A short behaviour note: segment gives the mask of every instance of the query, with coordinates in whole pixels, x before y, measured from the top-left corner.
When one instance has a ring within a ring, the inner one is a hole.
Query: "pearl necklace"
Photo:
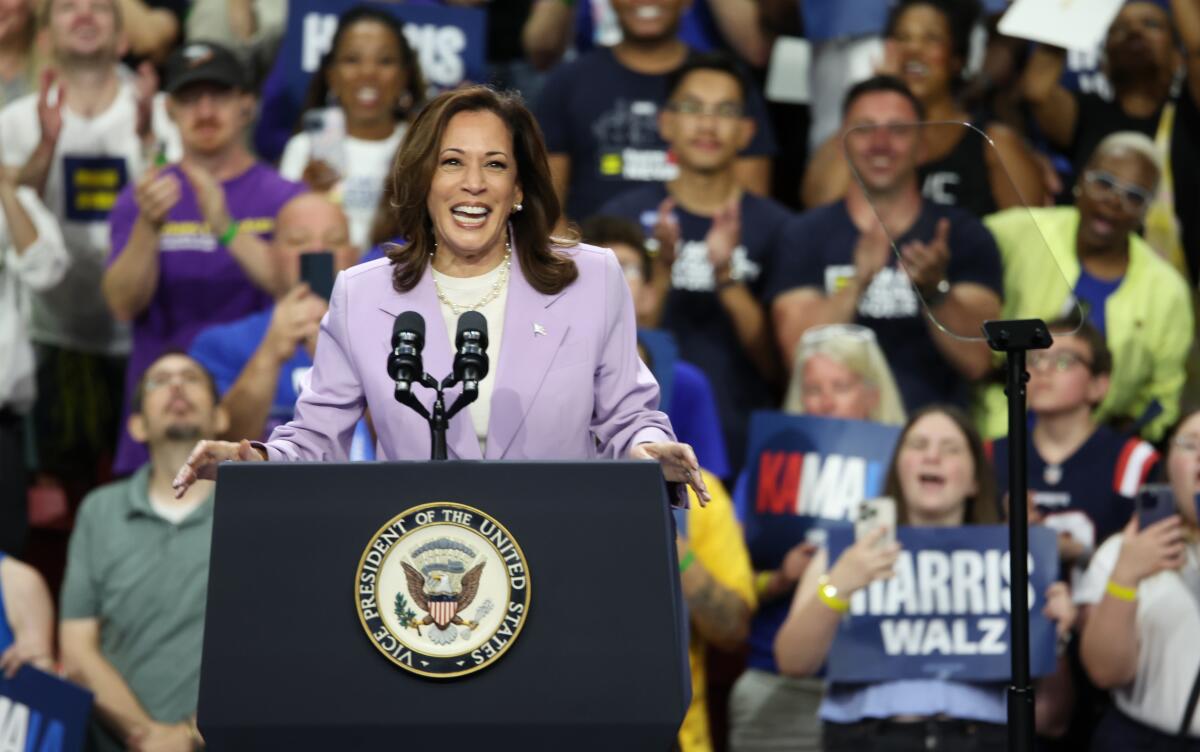
[[[511,265],[511,245],[506,241],[506,253],[501,265],[500,273],[488,292],[478,301],[472,305],[459,305],[450,300],[438,284],[435,276],[434,281],[435,291],[439,300],[451,309],[453,315],[458,316],[467,311],[475,311],[485,306],[495,300],[508,281]]]

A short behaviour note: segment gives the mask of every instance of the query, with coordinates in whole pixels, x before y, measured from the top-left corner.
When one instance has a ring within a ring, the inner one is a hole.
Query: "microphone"
[[[478,389],[478,382],[488,374],[489,361],[486,351],[488,345],[487,324],[485,317],[477,311],[468,311],[459,318],[457,329],[456,340],[457,351],[453,364],[453,374],[455,379],[464,383],[464,391],[472,391]]]
[[[395,318],[391,343],[393,349],[388,359],[388,374],[396,383],[396,394],[411,393],[412,382],[421,383],[424,375],[422,352],[425,334],[425,323],[423,317],[415,311],[405,311]]]

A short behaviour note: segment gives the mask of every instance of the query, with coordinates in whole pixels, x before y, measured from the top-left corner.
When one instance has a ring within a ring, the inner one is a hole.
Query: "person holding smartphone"
[[[1006,750],[1007,716],[1004,685],[959,682],[937,679],[887,681],[868,685],[829,684],[820,709],[825,750],[858,752],[939,749]],[[995,483],[983,452],[983,443],[963,412],[951,406],[933,405],[915,413],[904,428],[888,473],[885,493],[895,499],[897,523],[917,527],[946,527],[996,523]],[[812,676],[822,668],[844,614],[835,604],[880,579],[890,577],[901,548],[894,540],[895,531],[878,525],[830,564],[826,550],[818,551],[800,583],[789,614],[775,640],[775,653],[780,672],[792,676]],[[1060,636],[1072,627],[1074,613],[1066,584],[1054,583],[1046,593],[1045,615],[1056,622]],[[1037,720],[1040,729],[1063,716],[1062,705],[1070,700],[1064,693],[1038,692]]]
[[[424,100],[425,84],[417,56],[407,42],[396,16],[385,10],[358,6],[341,15],[331,47],[312,79],[300,131],[289,140],[281,158],[280,171],[285,178],[306,182],[314,191],[327,192],[342,206],[350,222],[351,240],[361,253],[372,247],[371,230],[387,176],[391,173],[393,159],[408,126],[407,116],[418,111]]]
[[[1200,530],[1198,524],[1197,493],[1200,489],[1200,411],[1194,411],[1180,423],[1169,445],[1166,468],[1178,513],[1142,528],[1136,514],[1121,533],[1114,535],[1096,551],[1076,593],[1083,625],[1080,651],[1082,663],[1097,686],[1111,691],[1113,702],[1097,728],[1091,748],[1098,751],[1140,749],[1200,750],[1200,721],[1195,712],[1195,699],[1200,681],[1200,655],[1195,638],[1200,632]]]

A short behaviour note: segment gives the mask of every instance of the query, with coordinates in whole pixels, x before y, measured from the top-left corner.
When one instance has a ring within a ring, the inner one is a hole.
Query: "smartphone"
[[[862,540],[879,528],[884,528],[885,532],[877,545],[883,547],[896,542],[896,528],[897,516],[895,499],[891,497],[878,497],[861,501],[855,525],[855,540]]]
[[[344,175],[344,143],[346,136],[345,114],[338,106],[329,108],[311,110],[303,114],[302,127],[309,136],[311,142],[310,159],[324,161],[340,173]]]
[[[320,251],[300,254],[300,279],[307,284],[313,292],[328,301],[331,296],[334,279],[334,266],[333,261],[334,255],[332,251]]]
[[[1138,519],[1138,530],[1144,530],[1153,524],[1177,513],[1173,491],[1168,484],[1157,483],[1143,485],[1139,490],[1136,501],[1136,508]]]

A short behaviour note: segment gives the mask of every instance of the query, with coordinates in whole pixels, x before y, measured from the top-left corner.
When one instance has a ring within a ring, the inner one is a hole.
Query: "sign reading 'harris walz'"
[[[827,661],[827,679],[836,682],[858,683],[905,679],[933,678],[977,682],[1006,682],[1011,676],[1008,530],[1002,525],[945,528],[898,528],[898,540],[902,547],[892,579],[877,581],[852,596],[850,611],[840,626]],[[1058,575],[1057,545],[1054,533],[1043,527],[1030,528],[1029,586],[1031,671],[1037,677],[1055,670],[1055,625],[1042,614],[1047,589]],[[853,531],[831,530],[828,537],[830,561],[834,562],[853,541]]]
[[[397,666],[422,676],[445,678],[472,673],[492,663],[508,650],[524,626],[529,607],[530,579],[524,554],[511,534],[496,520],[475,508],[443,501],[414,507],[394,517],[374,534],[360,560],[355,579],[355,601],[361,623],[374,646]]]
[[[763,570],[776,568],[790,549],[804,539],[813,526],[830,527],[830,522],[852,522],[863,499],[882,495],[886,472],[900,429],[875,423],[759,411],[752,415],[746,468],[748,480],[739,503],[749,548],[756,568]]]

